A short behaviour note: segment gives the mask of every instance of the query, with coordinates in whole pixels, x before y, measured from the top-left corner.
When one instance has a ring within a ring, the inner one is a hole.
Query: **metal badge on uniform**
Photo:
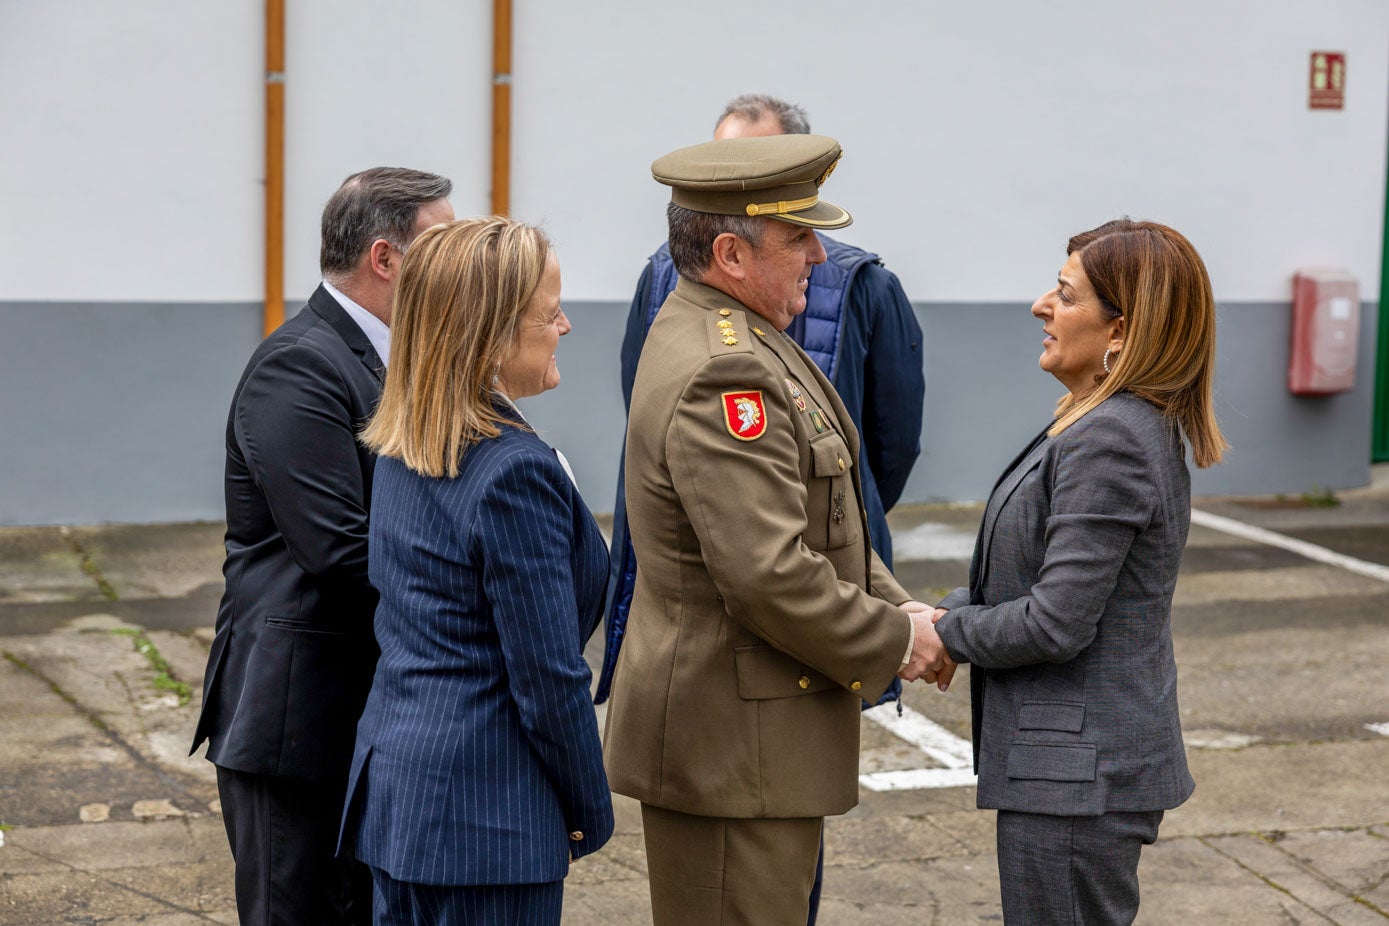
[[[787,378],[784,381],[788,388],[789,393],[794,403],[800,412],[804,413],[807,409],[807,404],[802,393],[797,386],[791,379]]]
[[[729,433],[738,440],[749,441],[758,439],[765,433],[767,422],[761,391],[746,391],[742,392],[726,392],[722,394],[725,416],[725,424]]]
[[[818,408],[810,412],[810,417],[813,425],[817,433],[822,433],[829,427],[825,421],[822,410]]]

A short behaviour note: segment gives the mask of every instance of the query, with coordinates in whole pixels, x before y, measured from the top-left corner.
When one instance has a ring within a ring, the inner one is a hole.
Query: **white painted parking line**
[[[1389,737],[1389,721],[1382,723],[1369,723],[1365,724],[1365,728],[1373,732],[1383,736]]]
[[[927,521],[907,531],[893,532],[893,550],[895,562],[923,560],[971,560],[976,536],[974,532],[963,532],[955,530],[945,524]]]
[[[1229,518],[1194,509],[1191,513],[1191,523],[1245,539],[1288,550],[1313,560],[1342,568],[1352,572],[1389,583],[1389,566],[1357,559],[1317,545]]]
[[[863,712],[866,718],[883,727],[941,764],[944,768],[885,771],[860,775],[860,783],[870,790],[879,791],[974,786],[978,781],[972,770],[972,745],[904,704],[899,717],[896,704],[885,704]]]
[[[916,769],[878,772],[860,775],[860,783],[864,788],[874,791],[913,790],[960,787],[973,787],[977,785],[977,778],[970,769]]]

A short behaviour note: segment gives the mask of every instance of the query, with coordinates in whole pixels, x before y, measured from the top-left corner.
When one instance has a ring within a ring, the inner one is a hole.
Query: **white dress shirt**
[[[391,335],[389,327],[377,317],[362,307],[331,284],[325,280],[321,283],[325,289],[343,308],[368,338],[384,365],[389,364],[389,356]]]

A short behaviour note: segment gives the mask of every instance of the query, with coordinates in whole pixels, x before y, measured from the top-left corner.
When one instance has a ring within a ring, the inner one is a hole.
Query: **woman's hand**
[[[959,664],[949,657],[948,651],[946,651],[944,663],[937,675],[937,683],[939,690],[943,692],[947,691]],[[934,608],[930,616],[930,620],[933,626],[947,613],[948,609]]]

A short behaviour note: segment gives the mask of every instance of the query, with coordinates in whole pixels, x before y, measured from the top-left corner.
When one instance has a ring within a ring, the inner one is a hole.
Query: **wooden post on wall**
[[[285,0],[266,0],[265,57],[265,295],[263,329],[267,335],[284,322],[284,102],[285,94]]]
[[[491,182],[491,210],[494,215],[509,215],[511,126],[511,98],[512,0],[493,0],[493,63]]]

